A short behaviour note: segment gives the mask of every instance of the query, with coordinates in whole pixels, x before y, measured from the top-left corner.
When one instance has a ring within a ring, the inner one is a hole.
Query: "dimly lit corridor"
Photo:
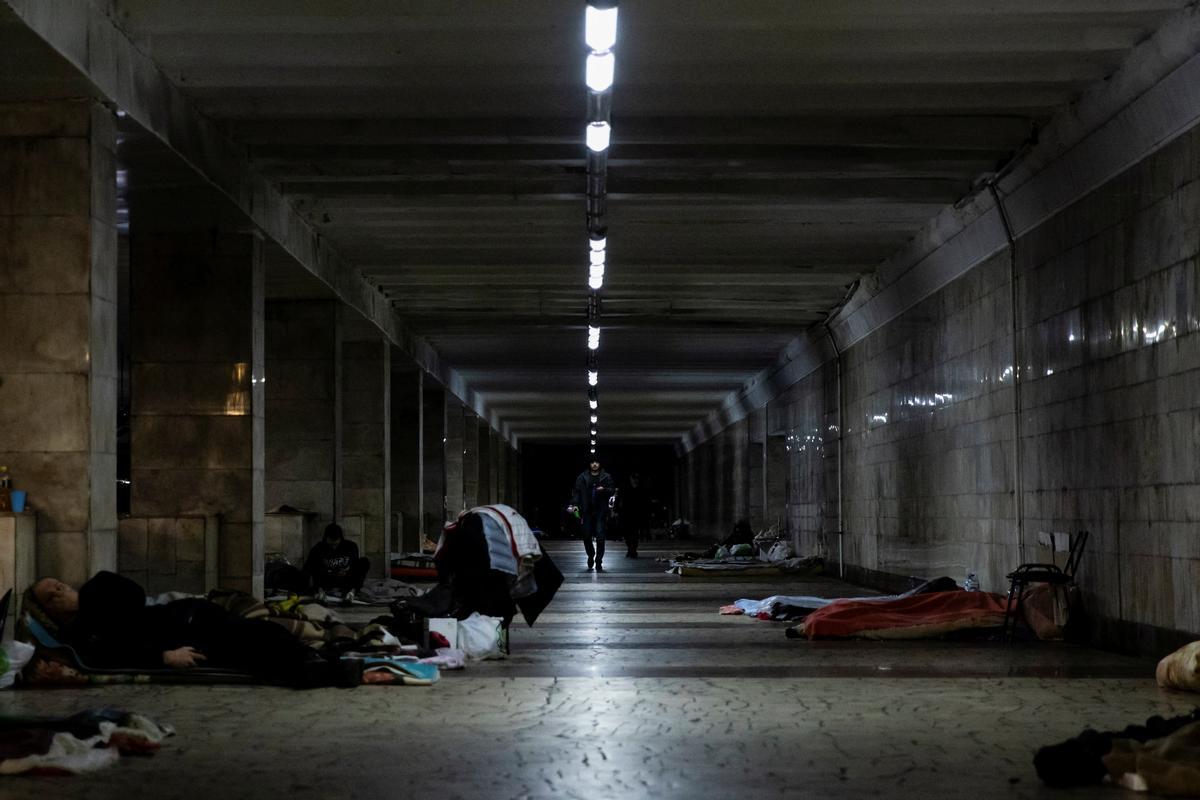
[[[1200,0],[740,0],[0,0],[0,797],[877,797],[1048,797],[1200,793],[1200,566]]]

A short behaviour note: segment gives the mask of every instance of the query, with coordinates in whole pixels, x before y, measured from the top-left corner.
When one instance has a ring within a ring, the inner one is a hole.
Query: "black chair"
[[[1022,597],[1028,584],[1046,583],[1056,587],[1065,587],[1073,582],[1084,550],[1090,534],[1086,531],[1079,531],[1070,540],[1067,561],[1062,569],[1055,564],[1035,563],[1022,564],[1006,576],[1011,581],[1004,622],[1004,634],[1010,643],[1013,639],[1016,631],[1017,617],[1021,612]]]

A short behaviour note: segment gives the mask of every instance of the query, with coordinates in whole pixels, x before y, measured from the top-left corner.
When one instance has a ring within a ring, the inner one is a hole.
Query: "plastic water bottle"
[[[976,592],[980,590],[980,585],[976,573],[970,571],[966,576],[963,585],[963,590],[971,592]]]

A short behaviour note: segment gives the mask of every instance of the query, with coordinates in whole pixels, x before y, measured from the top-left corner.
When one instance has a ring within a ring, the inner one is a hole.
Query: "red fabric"
[[[1002,624],[1006,606],[1005,598],[1000,595],[981,592],[952,591],[921,594],[886,602],[868,602],[853,600],[835,602],[808,615],[804,624],[804,631],[809,638],[857,636],[876,631],[944,626],[948,630],[970,627],[994,627]]]
[[[394,566],[390,568],[390,576],[395,579],[412,578],[431,578],[436,579],[438,576],[436,568],[401,567]]]

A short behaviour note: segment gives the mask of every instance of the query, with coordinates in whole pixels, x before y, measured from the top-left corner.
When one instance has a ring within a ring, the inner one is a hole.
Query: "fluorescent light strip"
[[[615,56],[612,51],[617,41],[618,10],[615,4],[602,9],[588,4],[585,9],[585,41],[590,51],[586,58],[585,82],[588,89],[596,95],[610,91],[613,85],[615,76]],[[589,324],[587,345],[589,350],[588,397],[591,427],[590,452],[596,454],[598,423],[596,387],[598,383],[598,371],[595,367],[601,328],[597,325]],[[602,289],[605,274],[607,237],[602,227],[589,236],[589,287],[593,292]],[[591,118],[585,132],[586,145],[592,153],[605,153],[611,144],[611,127],[607,119],[607,110],[596,114],[604,119]],[[603,211],[604,190],[604,160],[599,160],[600,169],[598,185],[600,193],[598,210]],[[589,323],[599,318],[594,295],[589,302]],[[605,97],[598,108],[607,109],[607,102]],[[589,214],[592,207],[590,203],[596,198],[589,198]]]

